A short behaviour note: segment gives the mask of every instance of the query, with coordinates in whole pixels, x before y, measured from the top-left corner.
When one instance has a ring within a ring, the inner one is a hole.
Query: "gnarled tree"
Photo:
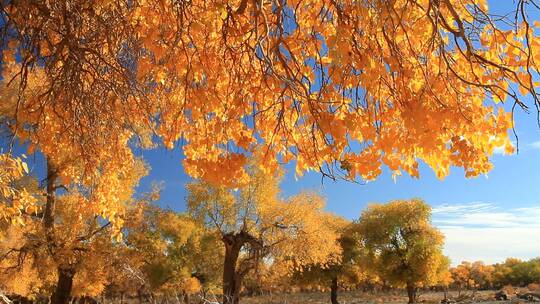
[[[220,236],[225,250],[223,266],[223,303],[235,304],[239,302],[242,280],[246,274],[257,269],[259,263],[283,263],[290,274],[295,269],[300,269],[303,265],[314,264],[327,265],[339,258],[340,249],[337,240],[340,234],[333,229],[330,223],[332,216],[322,210],[324,203],[323,199],[314,193],[302,193],[283,201],[279,196],[280,171],[268,176],[254,165],[247,170],[251,173],[251,181],[240,188],[234,190],[223,187],[216,187],[199,181],[188,185],[188,208],[193,215]]]

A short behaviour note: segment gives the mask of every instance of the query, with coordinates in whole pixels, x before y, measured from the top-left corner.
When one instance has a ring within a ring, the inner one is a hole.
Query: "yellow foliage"
[[[362,214],[356,228],[364,245],[369,253],[371,263],[370,267],[380,276],[396,287],[422,287],[448,283],[448,275],[449,259],[442,254],[442,247],[445,237],[430,223],[431,208],[421,200],[414,199],[409,201],[396,200],[383,205],[375,204],[370,205]]]
[[[236,189],[215,186],[202,182],[195,182],[188,185],[188,207],[192,216],[222,236],[225,245],[228,237],[237,237],[241,242],[241,248],[248,248],[244,257],[240,255],[239,264],[250,261],[251,254],[259,251],[258,262],[269,261],[286,272],[281,275],[289,275],[294,271],[301,270],[303,266],[312,264],[328,265],[339,260],[340,248],[338,243],[339,233],[337,227],[345,222],[324,211],[325,201],[320,195],[312,192],[306,192],[284,199],[280,197],[279,183],[283,174],[280,170],[267,174],[259,168],[256,159],[251,161],[246,169],[250,177],[249,182]]]
[[[128,141],[134,139],[145,148],[160,143],[171,149],[180,141],[185,157],[183,164],[189,175],[216,184],[235,187],[249,180],[244,168],[247,157],[257,152],[257,144],[264,145],[263,170],[270,172],[280,160],[297,160],[297,175],[309,170],[321,170],[336,177],[334,169],[341,170],[346,178],[371,180],[381,174],[381,166],[387,165],[397,176],[403,172],[418,177],[418,161],[425,161],[441,179],[448,175],[451,166],[463,167],[467,177],[486,173],[492,168],[489,158],[496,146],[510,147],[508,132],[513,120],[496,102],[508,98],[518,101],[514,88],[523,94],[536,94],[533,76],[539,69],[540,40],[527,20],[477,20],[490,16],[486,2],[477,0],[363,1],[345,0],[338,3],[315,0],[289,0],[279,4],[244,0],[198,0],[179,7],[174,1],[143,0],[123,3],[102,2],[79,2],[68,5],[38,1],[9,2],[3,9],[6,31],[2,88],[5,99],[0,112],[12,119],[11,128],[19,138],[38,148],[63,169],[61,174],[64,179],[88,182],[95,170],[105,164],[119,168],[133,160]],[[294,14],[295,27],[283,26],[289,11]],[[83,159],[83,164],[73,166],[72,159]],[[470,27],[463,24],[481,24],[483,28]],[[64,27],[75,28],[67,35]],[[350,143],[361,147],[350,150]]]
[[[181,288],[185,293],[190,294],[194,294],[200,291],[201,289],[201,285],[198,279],[194,278],[187,278],[183,280],[182,284],[182,288]]]
[[[71,265],[81,257],[74,253],[80,235],[101,220],[111,221],[111,232],[119,243],[126,210],[138,181],[146,171],[134,155],[133,147],[182,146],[184,171],[201,182],[189,185],[189,207],[193,215],[222,234],[241,232],[271,245],[268,254],[289,269],[300,269],[302,265],[331,263],[339,255],[338,236],[332,226],[334,218],[323,210],[324,200],[314,193],[303,193],[285,200],[279,196],[279,164],[295,160],[297,177],[312,169],[347,179],[374,180],[386,165],[396,177],[403,173],[419,177],[419,162],[426,162],[440,179],[448,175],[452,166],[463,167],[467,178],[485,174],[492,168],[490,157],[499,146],[509,153],[514,151],[507,132],[513,125],[512,117],[499,102],[510,99],[522,105],[518,95],[536,94],[535,76],[540,70],[540,38],[526,20],[490,20],[486,0],[302,1],[195,0],[181,3],[167,0],[103,1],[12,1],[2,6],[2,69],[0,115],[2,125],[17,140],[42,153],[56,176],[47,182],[51,188],[64,186],[72,192],[58,197],[58,216],[52,226],[61,227],[52,239],[61,244],[53,262]],[[0,157],[0,219],[24,224],[22,214],[39,212],[38,195],[13,184],[28,173],[23,159],[2,153]],[[420,274],[417,281],[427,284],[437,280],[436,270],[445,259],[436,253],[443,239],[426,218],[429,210],[412,204],[423,218],[412,218],[405,224],[423,233],[432,246],[414,246],[426,258],[407,261]],[[401,212],[411,206],[395,202],[385,207],[370,207],[370,212],[392,216],[385,225],[402,223]],[[173,224],[184,224],[188,233],[197,229],[188,222],[165,213],[162,231],[176,234]],[[150,247],[162,251],[169,246],[162,240],[152,240]],[[185,245],[190,239],[179,234],[178,244]],[[294,27],[285,24],[294,19]]]
[[[14,157],[3,152],[0,156],[0,221],[10,221],[16,224],[23,224],[22,217],[22,213],[36,213],[38,206],[36,206],[37,200],[34,193],[30,193],[25,185],[21,185],[20,183],[29,173],[27,165],[24,160],[18,157]]]

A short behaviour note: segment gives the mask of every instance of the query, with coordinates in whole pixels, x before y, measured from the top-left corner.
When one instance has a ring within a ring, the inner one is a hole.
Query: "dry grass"
[[[330,303],[329,293],[315,292],[298,292],[300,293],[266,295],[254,297],[246,297],[242,298],[241,303],[246,304],[324,304]],[[356,291],[344,291],[339,294],[339,300],[340,304],[380,304],[384,303],[393,304],[403,304],[408,302],[405,293],[387,294],[373,294]],[[459,303],[471,303],[496,304],[509,303],[532,303],[517,300],[507,301],[494,301],[493,298],[495,291],[481,291],[475,293],[475,301],[467,300]],[[444,297],[443,293],[437,292],[426,292],[420,294],[419,301],[422,303],[439,303]],[[448,297],[457,297],[457,292],[449,292]],[[463,294],[472,295],[472,292],[465,292]]]

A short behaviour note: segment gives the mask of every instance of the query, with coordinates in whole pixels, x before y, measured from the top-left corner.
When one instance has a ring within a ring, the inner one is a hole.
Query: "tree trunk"
[[[223,241],[225,244],[225,255],[224,259],[223,280],[223,304],[239,304],[239,294],[241,286],[241,276],[237,272],[236,268],[240,250],[243,245],[232,235],[228,235],[223,237]]]
[[[191,303],[190,301],[190,297],[188,293],[185,293],[183,299],[185,304],[189,304]]]
[[[56,186],[57,174],[56,169],[48,157],[47,159],[46,166],[47,174],[46,178],[47,182],[46,189],[46,193],[47,197],[43,215],[43,226],[45,229],[48,246],[51,253],[54,246],[54,223],[55,213],[56,191]]]
[[[416,303],[417,295],[417,288],[410,284],[408,284],[407,287],[407,293],[409,301],[408,304]]]
[[[331,303],[334,304],[339,304],[338,299],[338,281],[337,276],[334,276],[331,281],[331,295],[330,293]]]
[[[58,268],[58,279],[55,291],[53,292],[51,300],[51,304],[64,304],[69,303],[73,282],[73,278],[75,274],[74,270],[68,269]]]
[[[56,182],[58,175],[57,170],[48,157],[47,159],[47,180],[46,191],[47,197],[43,217],[43,225],[46,235],[47,243],[47,247],[50,255],[54,258],[55,252],[55,237],[54,226],[55,214],[56,192]],[[73,281],[73,277],[75,273],[72,269],[60,267],[57,270],[58,277],[57,284],[51,298],[51,304],[65,304],[69,303]]]
[[[139,304],[143,304],[143,299],[142,290],[141,292],[142,286],[141,289],[138,290],[137,293]]]

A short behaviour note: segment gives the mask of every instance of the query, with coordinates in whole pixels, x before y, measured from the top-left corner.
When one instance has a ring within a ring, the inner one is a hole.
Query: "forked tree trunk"
[[[224,259],[223,280],[223,304],[239,304],[239,296],[241,285],[241,276],[237,272],[236,266],[242,244],[241,244],[234,237],[223,240],[225,244],[225,255]]]
[[[223,304],[238,304],[239,302],[242,279],[244,275],[250,271],[250,265],[240,265],[245,267],[240,270],[241,267],[237,265],[240,251],[244,245],[249,243],[252,248],[262,248],[262,241],[256,238],[244,231],[241,231],[237,233],[233,232],[222,234],[222,240],[225,246],[225,251],[223,275]]]
[[[69,303],[73,282],[73,278],[76,272],[71,269],[58,268],[58,279],[56,288],[52,295],[51,304],[65,304]]]
[[[337,276],[336,276],[332,278],[331,283],[331,295],[330,293],[331,303],[334,304],[339,304],[338,299],[338,281]]]
[[[409,301],[408,302],[409,304],[416,303],[417,297],[417,289],[414,285],[410,284],[408,284],[407,287],[407,293]]]

